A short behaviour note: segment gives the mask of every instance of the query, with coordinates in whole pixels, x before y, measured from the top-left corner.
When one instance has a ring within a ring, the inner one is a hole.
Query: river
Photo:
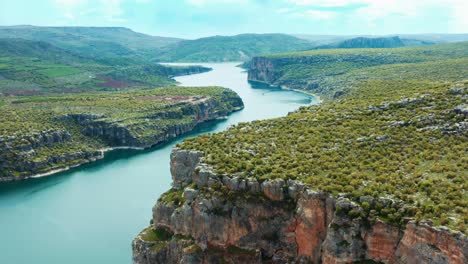
[[[169,160],[170,152],[174,145],[185,138],[204,133],[221,131],[236,123],[283,116],[301,106],[317,103],[315,98],[302,93],[259,85],[252,85],[247,82],[247,74],[233,63],[201,64],[210,67],[213,71],[195,75],[177,77],[176,80],[185,86],[199,86],[216,85],[230,88],[239,94],[244,101],[245,109],[230,115],[227,120],[206,123],[198,127],[196,131],[160,146],[144,151],[120,150],[107,153],[105,158],[95,163],[79,167],[70,171],[47,177],[14,183],[0,184],[0,263],[11,264],[81,264],[85,263],[126,264],[131,263],[131,241],[144,227],[148,226],[151,216],[151,209],[160,195],[170,188],[171,180],[169,169]]]

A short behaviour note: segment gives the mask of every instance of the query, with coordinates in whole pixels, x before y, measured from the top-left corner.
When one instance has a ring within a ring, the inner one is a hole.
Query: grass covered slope
[[[146,148],[165,141],[192,130],[199,122],[224,117],[234,111],[243,107],[241,99],[231,90],[219,87],[188,88],[184,87],[169,87],[142,91],[75,94],[75,95],[7,97],[1,99],[0,112],[0,181],[6,177],[15,177],[19,179],[35,174],[44,173],[74,165],[90,162],[103,156],[100,150],[115,147],[131,147]]]
[[[403,79],[424,80],[458,80],[467,76],[463,70],[468,62],[468,42],[436,45],[430,46],[387,49],[346,49],[314,50],[301,52],[277,54],[254,58],[250,64],[249,75],[249,80],[265,82],[271,84],[309,91],[327,98],[337,97],[356,87],[364,80],[373,79],[399,80]],[[415,62],[420,70],[411,71]],[[445,65],[449,65],[449,70],[439,71]],[[426,70],[431,70],[432,74],[426,74]]]
[[[257,55],[293,51],[297,51],[310,49],[313,45],[308,41],[284,34],[242,34],[234,36],[217,36],[183,41],[161,48],[156,57],[157,61],[170,62],[212,62],[235,61],[245,61]]]
[[[21,95],[80,92],[117,90],[143,88],[151,88],[176,84],[171,77],[179,75],[208,71],[210,69],[198,66],[180,67],[170,67],[152,63],[139,62],[124,66],[117,66],[105,64],[98,59],[82,56],[55,46],[46,42],[10,38],[12,39],[0,39],[0,95]]]
[[[103,62],[108,62],[114,64],[127,64],[139,60],[149,61],[154,54],[156,49],[181,41],[181,39],[152,36],[135,32],[127,28],[119,27],[49,27],[27,26],[5,26],[0,28],[0,38],[19,38],[34,41],[42,41],[47,42],[53,45],[80,55],[92,58],[99,59]]]
[[[466,192],[468,180],[468,122],[468,64],[465,57],[461,59],[428,61],[424,59],[421,63],[401,64],[369,67],[360,71],[362,78],[355,72],[342,74],[351,77],[353,89],[338,99],[325,102],[319,106],[304,107],[286,117],[237,125],[222,133],[201,136],[184,141],[179,148],[198,150],[205,152],[204,162],[212,166],[219,175],[225,174],[256,178],[260,180],[281,178],[301,180],[313,189],[328,192],[336,196],[343,195],[361,204],[369,218],[378,217],[394,224],[402,224],[405,217],[413,217],[418,220],[430,218],[437,224],[445,225],[467,234],[468,214],[468,196]],[[372,208],[359,198],[363,196],[388,197],[404,204],[406,209],[398,210],[376,206]],[[405,56],[417,58],[421,56],[449,57],[435,51],[431,53],[421,49],[421,53],[408,52]],[[453,54],[464,54],[466,44],[454,45]],[[328,70],[327,65],[317,64],[318,69],[311,67],[310,71]],[[381,51],[387,54],[394,53],[394,49],[386,51]],[[353,54],[353,51],[343,51],[342,54]],[[362,60],[360,64],[369,64],[368,60]],[[336,75],[337,80],[344,80],[340,75]],[[339,51],[328,51],[334,55]],[[283,65],[283,70],[290,65]]]
[[[341,48],[339,49],[346,48],[395,48],[399,47],[410,46],[431,45],[436,43],[430,42],[422,41],[414,39],[401,39],[397,36],[393,37],[376,37],[374,38],[360,37],[349,39],[339,42],[326,45],[321,45],[315,48],[318,49],[334,49]]]

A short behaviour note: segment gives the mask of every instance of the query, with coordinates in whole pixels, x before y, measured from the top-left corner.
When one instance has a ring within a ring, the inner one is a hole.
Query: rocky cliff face
[[[73,140],[69,131],[59,130],[49,130],[20,136],[15,136],[4,138],[0,138],[0,177],[0,181],[8,181],[24,179],[21,173],[43,173],[50,170],[55,170],[64,168],[65,166],[60,164],[67,164],[72,165],[80,163],[88,163],[102,157],[102,152],[97,150],[95,151],[78,151],[80,152],[71,151],[65,154],[52,154],[45,158],[37,159],[38,154],[37,151],[42,148],[52,148],[58,145],[67,143]],[[52,164],[56,164],[54,168],[50,168]]]
[[[319,68],[324,66],[318,65],[321,63],[326,63],[337,62],[338,58],[323,56],[306,56],[304,57],[254,57],[249,64],[248,76],[248,80],[252,82],[259,82],[281,87],[320,93],[324,90],[323,84],[324,86],[323,80],[330,76],[324,75],[314,75],[310,74],[303,76],[296,76],[293,78],[286,77],[284,76],[287,71],[283,68],[288,65],[303,65],[303,67],[310,67],[315,64]],[[359,58],[349,58],[350,60]],[[331,89],[330,87],[326,87],[327,89]]]
[[[423,263],[452,263],[460,264],[468,262],[468,239],[464,234],[441,227],[430,226],[430,221],[417,223],[409,218],[405,226],[399,227],[388,224],[378,219],[374,221],[360,217],[361,207],[344,197],[333,197],[326,193],[315,191],[296,181],[271,180],[260,182],[255,179],[244,179],[231,175],[218,175],[209,167],[201,162],[204,153],[199,152],[175,149],[171,156],[171,171],[173,179],[173,189],[163,195],[153,209],[152,225],[141,233],[133,242],[133,261],[137,264],[164,263]],[[377,201],[387,206],[396,206],[394,202],[388,199],[381,198]],[[377,202],[371,198],[361,197],[369,203]]]
[[[144,138],[132,132],[131,127],[123,125],[117,121],[110,121],[101,115],[89,114],[71,114],[56,118],[58,122],[73,123],[81,135],[103,142],[103,148],[116,148],[120,147],[141,148],[148,148],[191,131],[198,123],[225,117],[230,113],[243,107],[243,102],[237,95],[233,96],[227,93],[220,101],[212,98],[205,98],[194,103],[181,103],[181,110],[176,112],[166,111],[149,114],[145,119],[141,119],[141,124],[146,126],[146,134]],[[4,138],[0,137],[0,181],[9,181],[26,179],[32,175],[45,174],[55,171],[64,170],[70,167],[94,161],[103,157],[103,151],[98,145],[87,151],[69,149],[59,152],[53,150],[74,141],[73,132],[65,130],[51,130],[26,135]],[[159,125],[159,120],[172,120],[169,125],[163,126]],[[185,118],[189,117],[190,121],[181,122]]]
[[[201,100],[195,103],[178,103],[181,107],[180,111],[171,110],[154,113],[151,113],[145,117],[146,122],[142,120],[142,123],[147,123],[147,129],[154,132],[148,137],[140,137],[132,132],[130,127],[123,125],[117,121],[109,120],[100,116],[85,114],[80,114],[68,115],[63,118],[73,120],[79,124],[82,128],[82,133],[87,136],[102,138],[110,147],[124,147],[147,148],[189,132],[199,123],[206,121],[225,117],[232,111],[243,108],[243,104],[240,98],[224,98],[228,101],[231,101],[232,107],[222,108],[222,104],[227,102],[222,102],[208,97],[206,100]],[[150,121],[165,120],[177,120],[185,117],[192,117],[191,121],[186,123],[180,122],[174,122],[174,124],[166,126],[162,128],[155,122],[156,126],[151,128]]]
[[[194,66],[174,67],[166,66],[166,75],[171,77],[196,74],[207,72],[212,70],[211,68],[200,66],[194,65]]]
[[[384,52],[376,54],[357,53],[333,54],[295,55],[254,57],[248,65],[248,81],[267,83],[271,85],[312,92],[328,97],[338,97],[344,94],[346,89],[350,87],[350,82],[347,78],[341,79],[336,77],[343,76],[352,69],[356,69],[381,65],[402,63],[417,62],[417,59],[412,59],[389,52]],[[361,77],[367,78],[365,74]]]

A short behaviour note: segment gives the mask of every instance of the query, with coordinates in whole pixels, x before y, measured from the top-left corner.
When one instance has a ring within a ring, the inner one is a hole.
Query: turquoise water
[[[212,122],[199,126],[197,130],[186,136],[149,150],[142,151],[120,150],[106,154],[106,158],[95,163],[53,176],[16,183],[0,184],[0,264],[46,264],[65,263],[69,264],[98,263],[126,264],[131,263],[131,241],[142,229],[148,225],[151,217],[151,209],[159,195],[170,188],[169,155],[173,146],[184,138],[203,133],[221,131],[235,123],[283,116],[301,106],[316,103],[316,98],[301,93],[258,85],[252,85],[247,82],[247,74],[234,63],[224,64],[202,64],[215,69],[207,73],[176,78],[182,85],[191,86],[217,85],[231,88],[239,94],[244,101],[245,109],[231,115],[227,120]]]

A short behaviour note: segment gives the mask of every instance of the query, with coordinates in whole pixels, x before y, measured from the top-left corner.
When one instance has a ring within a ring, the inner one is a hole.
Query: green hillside
[[[468,34],[396,34],[400,38],[405,42],[408,40],[413,40],[418,42],[441,43],[459,42],[468,41]],[[392,36],[380,35],[321,35],[305,34],[302,34],[293,36],[310,41],[318,45],[325,45],[337,43],[351,39],[356,38],[388,38]]]
[[[379,218],[396,225],[405,224],[405,217],[412,217],[417,220],[432,219],[435,225],[444,225],[466,233],[468,224],[467,168],[468,146],[468,43],[461,44],[422,48],[365,50],[369,57],[363,57],[364,50],[341,50],[317,51],[294,54],[275,55],[270,58],[282,58],[282,69],[291,72],[307,66],[306,70],[290,79],[316,80],[321,83],[334,85],[332,89],[349,89],[347,93],[334,100],[329,100],[318,106],[304,107],[286,117],[240,124],[224,132],[186,140],[178,147],[203,151],[205,156],[203,161],[213,166],[219,175],[227,174],[242,177],[253,177],[262,181],[268,179],[301,180],[313,189],[347,197],[360,204],[365,212],[349,216],[364,219]],[[400,210],[377,203],[369,204],[367,197],[382,197],[390,199],[399,205]],[[370,65],[377,54],[386,54],[388,60],[398,60],[393,64]],[[326,60],[327,56],[341,57],[345,63],[351,55],[355,55],[353,63],[331,64]],[[324,56],[322,61],[305,63],[304,56],[320,56]],[[287,59],[296,56],[301,56],[303,63]],[[325,70],[328,75],[319,75]]]
[[[434,44],[433,42],[423,41],[418,40],[414,39],[401,39],[397,36],[392,37],[385,37],[371,38],[361,37],[349,39],[339,42],[331,44],[318,46],[316,49],[335,49],[340,48],[338,49],[345,48],[395,48],[400,47],[411,46],[430,45]]]
[[[250,64],[249,79],[253,81],[260,81],[268,83],[317,93],[326,98],[342,95],[357,85],[361,81],[367,79],[373,79],[375,75],[389,79],[411,78],[421,80],[455,80],[467,76],[464,70],[467,64],[468,56],[468,42],[459,43],[389,49],[330,49],[278,54],[254,58]],[[431,74],[423,74],[418,71],[412,71],[413,63],[424,63],[428,64],[419,64],[419,68],[426,65]],[[441,71],[436,65],[444,68],[446,64],[450,64],[452,70]],[[393,67],[401,70],[386,74],[382,73]],[[264,71],[264,64],[270,65],[269,71]],[[422,75],[413,75],[417,73]]]
[[[11,27],[0,27],[0,38],[20,38],[28,40],[47,42],[65,50],[74,52],[76,54],[98,60],[103,63],[114,64],[130,64],[140,60],[149,61],[154,54],[156,49],[178,42],[180,39],[151,36],[135,32],[127,28],[113,27],[48,27],[26,26],[13,26]]]
[[[67,95],[41,96],[3,97],[0,106],[0,182],[2,177],[19,177],[48,172],[55,169],[62,169],[68,166],[90,162],[103,156],[100,150],[111,147],[132,147],[147,148],[171,139],[181,134],[189,132],[200,122],[225,116],[243,106],[242,101],[233,91],[219,87],[167,87],[149,90],[97,93],[87,93]]]
[[[101,91],[143,88],[152,88],[174,84],[176,82],[170,77],[206,71],[210,69],[196,66],[186,67],[168,67],[153,63],[135,63],[125,66],[112,66],[89,57],[84,57],[45,42],[10,38],[12,39],[0,39],[0,94],[11,95],[43,94],[81,92],[100,90]]]
[[[164,47],[156,55],[157,60],[164,61],[191,62],[189,61],[202,62],[240,61],[247,60],[254,56],[258,55],[282,52],[306,50],[312,48],[313,45],[309,42],[292,36],[281,34],[243,34],[234,36],[217,36],[192,40],[182,41],[172,45]]]

